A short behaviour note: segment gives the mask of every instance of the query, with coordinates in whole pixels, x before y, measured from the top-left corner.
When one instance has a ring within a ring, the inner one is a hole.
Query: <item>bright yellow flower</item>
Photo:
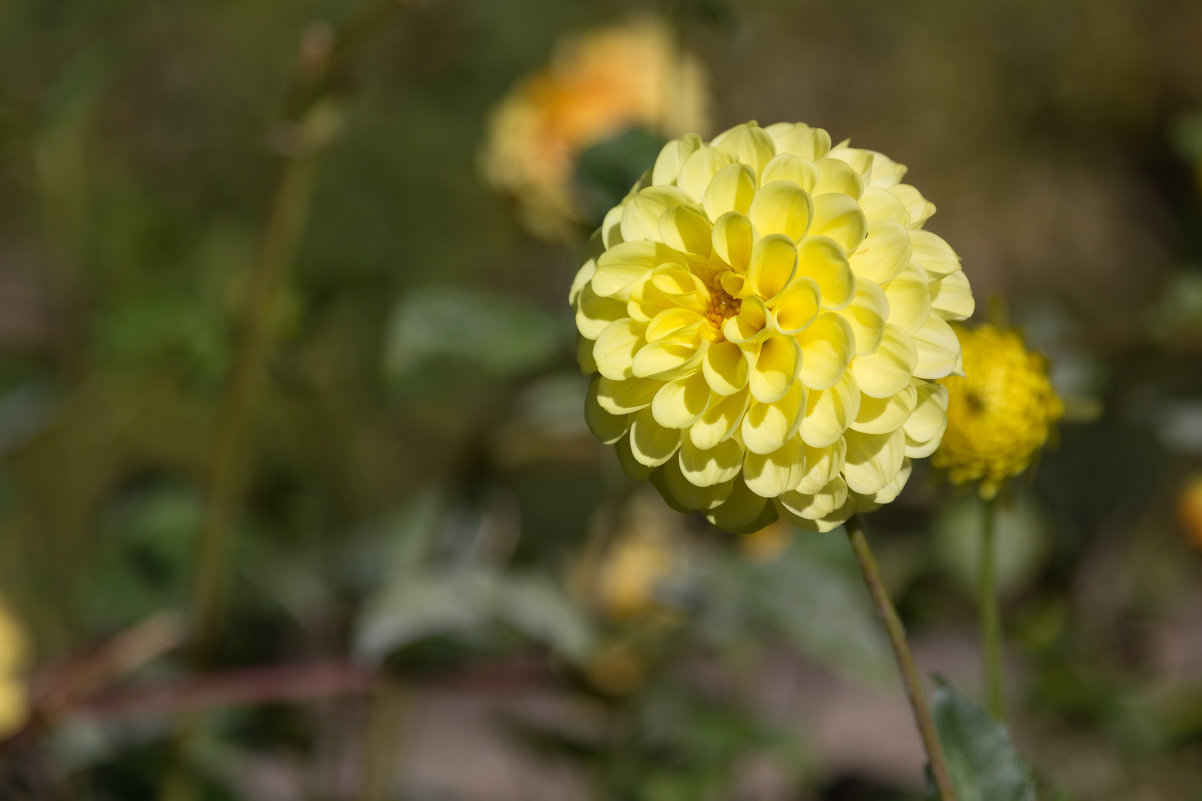
[[[832,144],[828,132],[801,124],[747,124],[723,132],[707,145],[694,134],[667,143],[649,172],[606,218],[571,289],[584,372],[597,373],[589,389],[585,418],[598,438],[615,445],[629,474],[650,478],[675,509],[704,511],[713,523],[730,531],[754,531],[782,515],[810,528],[829,531],[853,514],[892,501],[908,478],[911,458],[928,456],[937,446],[945,424],[946,390],[933,381],[960,370],[960,346],[947,320],[964,319],[975,305],[957,256],[943,239],[921,228],[935,210],[913,187],[900,182],[905,169],[880,153]]]
[[[1187,482],[1180,494],[1177,501],[1177,514],[1178,520],[1186,534],[1189,542],[1197,548],[1202,549],[1202,473],[1195,473]]]
[[[983,498],[994,498],[1005,480],[1021,473],[1028,467],[1048,438],[1052,425],[1063,415],[1063,405],[1050,384],[1046,359],[1027,350],[1021,337],[1016,332],[982,324],[974,329],[955,327],[963,349],[964,375],[940,380],[948,390],[947,428],[941,444],[932,457],[932,465],[948,472],[950,480],[957,484],[980,481],[979,491]]]
[[[639,126],[675,135],[705,127],[707,117],[705,79],[700,63],[680,51],[668,26],[653,18],[644,17],[562,42],[550,67],[524,79],[504,98],[493,113],[481,161],[486,180],[518,201],[523,220],[537,235],[561,238],[583,223],[571,185],[577,157],[582,151],[628,128]]]
[[[2,602],[0,602],[0,740],[11,734],[22,726],[28,714],[28,694],[19,672],[26,656],[26,643],[24,633],[21,627]]]

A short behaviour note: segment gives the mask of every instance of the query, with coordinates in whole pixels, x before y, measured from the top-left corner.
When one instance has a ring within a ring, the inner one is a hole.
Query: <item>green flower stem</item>
[[[906,691],[928,759],[929,764],[941,801],[956,801],[956,796],[946,761],[926,699],[922,681],[906,639],[904,627],[891,601],[868,543],[863,522],[857,514],[844,525],[879,616],[886,630],[896,657]]]
[[[999,603],[996,578],[996,546],[995,539],[996,517],[996,504],[994,498],[982,502],[983,522],[981,532],[981,549],[979,566],[978,597],[980,627],[982,636],[982,653],[986,702],[987,709],[996,720],[1003,721],[1005,717],[1001,675],[1001,633]]]

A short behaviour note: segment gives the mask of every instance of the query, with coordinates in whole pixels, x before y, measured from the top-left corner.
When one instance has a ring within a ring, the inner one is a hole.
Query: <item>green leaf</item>
[[[618,204],[645,172],[651,168],[665,142],[664,138],[643,128],[635,127],[625,130],[584,150],[577,159],[575,179],[585,215],[593,226],[598,226],[610,208]]]
[[[567,313],[557,314],[518,298],[452,287],[427,286],[410,291],[394,309],[387,336],[384,366],[389,378],[397,382],[407,381],[424,369],[449,365],[453,369],[473,369],[495,378],[509,377],[546,364],[557,352],[569,349],[572,338]]]
[[[935,677],[936,689],[932,715],[942,744],[959,801],[1036,801],[1036,785],[1030,770],[1017,752],[1006,728],[940,678]]]

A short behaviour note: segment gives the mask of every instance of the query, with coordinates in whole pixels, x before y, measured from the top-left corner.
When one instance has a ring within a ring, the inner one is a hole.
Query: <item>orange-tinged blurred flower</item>
[[[1192,476],[1180,493],[1177,503],[1177,517],[1188,538],[1189,542],[1197,548],[1202,549],[1202,472]]]
[[[964,375],[940,379],[948,391],[947,427],[941,444],[932,456],[932,465],[945,471],[955,485],[979,481],[979,492],[983,498],[995,497],[1004,482],[1026,470],[1046,442],[1054,424],[1063,416],[1064,406],[1049,382],[1047,359],[1028,350],[1018,332],[987,325],[974,328],[955,326],[963,351]]]
[[[577,157],[583,150],[636,125],[670,135],[706,128],[706,82],[701,64],[678,48],[671,30],[656,18],[644,17],[562,41],[549,67],[520,81],[493,111],[480,163],[486,180],[518,202],[523,221],[534,233],[550,238],[564,238],[584,222],[571,184]]]

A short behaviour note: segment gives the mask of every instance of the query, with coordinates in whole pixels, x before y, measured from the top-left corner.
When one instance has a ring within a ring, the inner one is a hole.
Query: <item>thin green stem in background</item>
[[[982,653],[986,708],[996,720],[1004,721],[1004,707],[1001,676],[1001,628],[996,576],[996,544],[995,539],[996,517],[996,504],[994,499],[982,501],[982,520],[978,588],[979,619],[982,639]]]
[[[906,639],[904,627],[891,601],[868,543],[863,523],[859,516],[853,516],[844,526],[879,616],[886,630],[896,657],[906,691],[928,759],[931,772],[941,801],[956,801],[956,796],[944,754],[926,698],[921,678]]]

